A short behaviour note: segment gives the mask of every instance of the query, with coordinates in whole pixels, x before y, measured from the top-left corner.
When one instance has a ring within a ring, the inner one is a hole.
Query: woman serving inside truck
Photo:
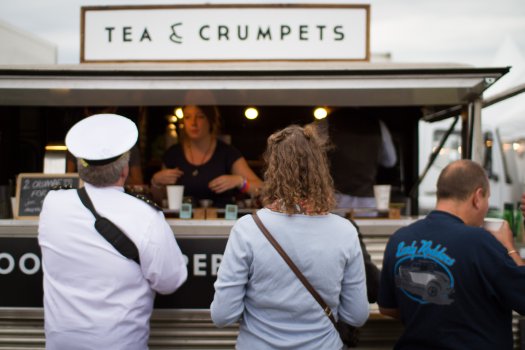
[[[165,153],[163,159],[163,169],[154,174],[151,181],[151,188],[154,199],[159,203],[166,195],[166,185],[184,185],[184,196],[191,196],[194,203],[198,204],[201,199],[212,199],[214,207],[223,207],[229,203],[233,203],[235,195],[238,191],[251,194],[257,194],[262,183],[258,176],[253,172],[240,152],[234,147],[217,138],[220,126],[220,116],[217,108],[213,106],[204,106],[188,105],[183,108],[183,129],[180,143],[169,148]]]

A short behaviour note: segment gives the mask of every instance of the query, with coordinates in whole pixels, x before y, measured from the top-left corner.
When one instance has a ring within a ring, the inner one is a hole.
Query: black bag
[[[133,260],[140,264],[139,259],[138,251],[136,247],[132,241],[112,222],[108,219],[104,217],[97,217],[94,225],[96,230],[112,245],[124,256],[129,259]]]
[[[378,293],[379,289],[380,277],[380,271],[376,265],[373,262],[370,255],[367,250],[365,245],[363,241],[363,237],[360,231],[359,226],[351,218],[347,218],[353,225],[357,229],[359,241],[364,261],[366,278],[367,291],[367,295],[369,303],[373,303],[377,302]]]
[[[358,233],[359,242],[360,244],[364,261],[367,287],[367,295],[369,303],[375,303],[377,299],[379,287],[380,271],[377,266],[373,263],[364,243],[362,235],[358,226],[351,218],[347,218],[355,227]],[[360,332],[360,328],[349,325],[341,321],[337,321],[336,327],[344,344],[345,344],[349,347],[357,347],[359,340]]]
[[[360,329],[346,323],[339,319],[336,324],[336,328],[338,332],[343,343],[349,347],[357,347],[359,340]]]

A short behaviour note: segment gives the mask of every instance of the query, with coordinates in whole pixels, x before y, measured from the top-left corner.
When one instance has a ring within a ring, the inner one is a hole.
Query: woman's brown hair
[[[310,124],[303,128],[297,125],[292,125],[271,135],[268,139],[266,151],[264,155],[266,166],[262,196],[263,205],[278,205],[280,210],[289,214],[298,213],[297,205],[306,205],[310,213],[327,213],[335,207],[333,180],[330,174],[326,152],[325,143],[318,134],[314,125]]]

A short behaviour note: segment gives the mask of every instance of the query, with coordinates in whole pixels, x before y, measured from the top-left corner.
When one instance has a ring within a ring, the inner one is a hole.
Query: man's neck
[[[468,204],[465,202],[454,200],[439,200],[436,206],[436,210],[443,211],[458,217],[467,225],[472,225],[472,221],[471,216],[469,212]]]

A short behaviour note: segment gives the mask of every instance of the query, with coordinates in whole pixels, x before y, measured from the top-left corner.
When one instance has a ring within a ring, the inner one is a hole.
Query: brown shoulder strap
[[[305,287],[319,304],[327,316],[335,326],[337,324],[330,308],[305,277],[291,259],[274,238],[264,225],[256,213],[255,212],[252,216],[255,222],[264,235],[277,251],[302,283]]]

